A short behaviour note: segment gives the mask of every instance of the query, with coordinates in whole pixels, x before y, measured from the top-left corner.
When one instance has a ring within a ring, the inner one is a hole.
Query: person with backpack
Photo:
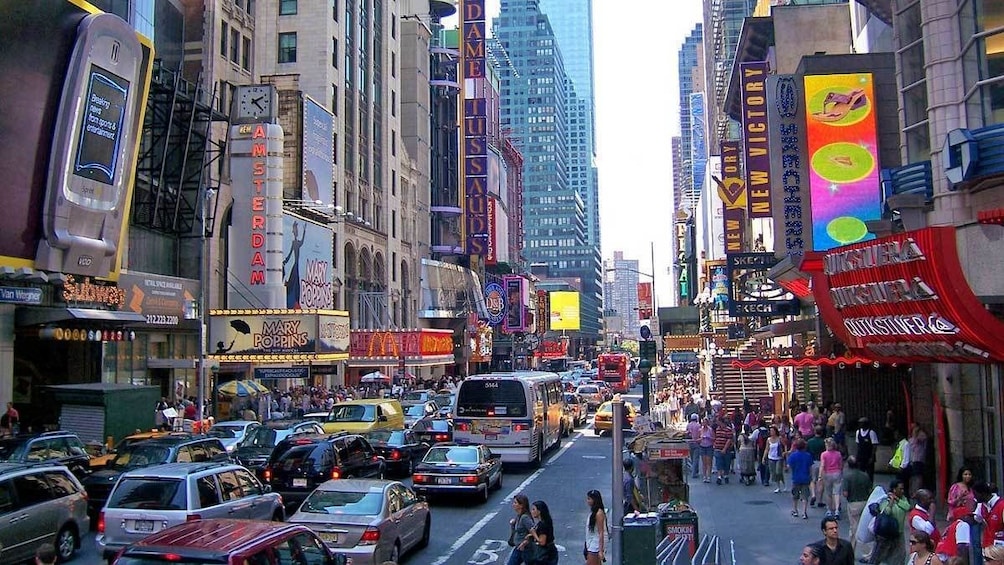
[[[758,426],[753,432],[750,439],[755,446],[759,478],[762,485],[766,487],[770,485],[770,470],[764,459],[764,453],[770,432],[767,424],[764,419],[760,419]]]
[[[898,479],[894,479],[890,484],[886,498],[878,503],[874,503],[869,509],[875,519],[875,545],[871,554],[870,563],[876,564],[897,565],[903,564],[907,557],[905,546],[902,534],[906,520],[906,516],[910,509],[909,501],[906,496],[904,483]]]
[[[869,420],[866,416],[858,419],[859,426],[858,430],[855,434],[857,449],[855,457],[858,463],[858,468],[867,473],[870,479],[874,482],[875,453],[876,447],[879,443],[878,437],[875,431],[871,429]]]

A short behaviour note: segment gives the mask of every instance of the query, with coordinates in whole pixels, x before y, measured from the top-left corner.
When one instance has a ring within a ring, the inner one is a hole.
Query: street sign
[[[647,326],[640,326],[640,335],[643,340],[650,340],[652,336],[651,329]]]
[[[639,356],[649,360],[654,367],[656,363],[656,341],[643,341],[639,343]]]

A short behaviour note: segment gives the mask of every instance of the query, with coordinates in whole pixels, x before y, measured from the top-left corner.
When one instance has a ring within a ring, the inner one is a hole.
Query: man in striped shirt
[[[726,417],[720,417],[717,421],[715,432],[713,445],[716,471],[717,473],[716,484],[722,484],[723,478],[725,483],[729,482],[729,472],[731,468],[732,460],[731,456],[733,451],[735,432],[731,424]]]

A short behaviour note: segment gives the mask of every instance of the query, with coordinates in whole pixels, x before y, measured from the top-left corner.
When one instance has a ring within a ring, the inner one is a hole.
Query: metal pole
[[[200,324],[199,328],[200,356],[199,365],[196,380],[196,418],[200,426],[204,418],[205,388],[207,381],[207,328],[209,305],[209,279],[210,261],[207,232],[208,228],[207,223],[209,215],[209,203],[215,191],[207,188],[203,193],[202,212],[202,225],[201,240],[202,264],[200,272]]]
[[[655,324],[655,328],[652,328],[655,336],[661,336],[661,330],[658,311],[656,287],[655,264],[654,242],[650,240],[651,279],[652,277],[652,298],[653,312],[656,323]],[[658,357],[657,355],[655,365],[658,365]]]
[[[623,431],[621,425],[624,407],[620,394],[615,394],[612,403],[612,484],[610,532],[610,564],[615,565],[621,565],[621,541],[624,500],[623,484],[624,480],[623,457],[622,451],[623,441]]]

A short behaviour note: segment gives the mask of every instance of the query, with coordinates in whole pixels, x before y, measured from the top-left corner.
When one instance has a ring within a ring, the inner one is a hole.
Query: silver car
[[[326,545],[337,553],[350,557],[352,565],[378,565],[386,561],[400,562],[400,556],[414,548],[426,547],[430,538],[431,517],[427,503],[409,488],[396,481],[355,479],[327,481],[316,488],[305,500],[288,522],[302,524],[314,530]]]
[[[236,518],[281,521],[285,515],[281,496],[260,483],[250,471],[238,465],[227,463],[172,463],[143,468],[123,474],[116,484],[99,516],[96,541],[105,559],[111,558],[122,548],[151,534],[191,520],[214,518]]]
[[[22,563],[33,559],[38,546],[47,542],[54,544],[61,562],[69,560],[80,546],[81,534],[88,532],[90,521],[87,511],[87,499],[84,489],[72,473],[63,465],[42,463],[38,464],[0,464],[0,564]]]
[[[229,421],[219,422],[210,427],[206,434],[212,437],[217,437],[224,446],[228,454],[232,454],[244,438],[256,428],[262,425],[256,421],[237,420],[239,421]]]

